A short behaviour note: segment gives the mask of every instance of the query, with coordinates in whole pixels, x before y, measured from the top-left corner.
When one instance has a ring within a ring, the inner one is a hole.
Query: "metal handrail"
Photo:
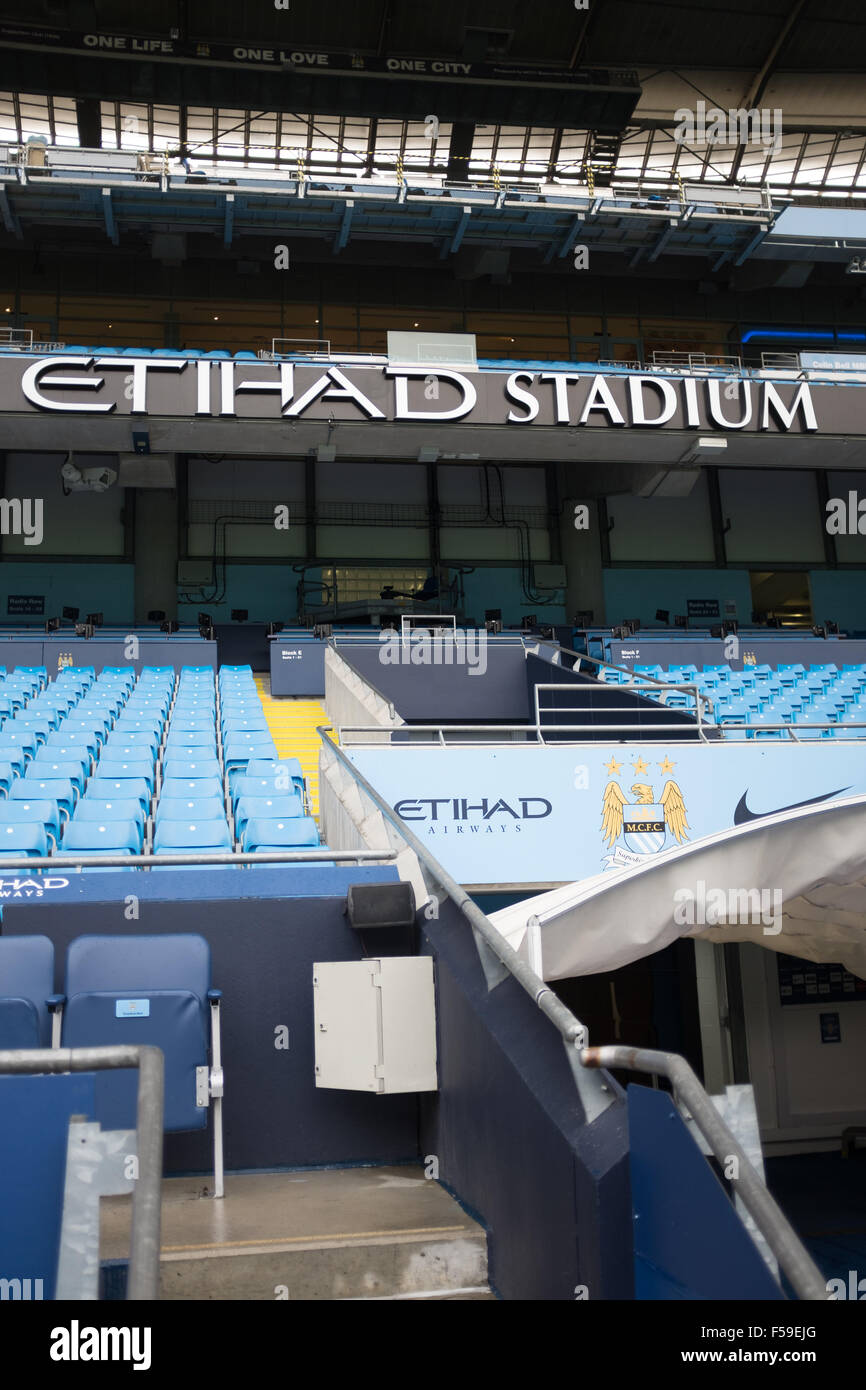
[[[441,746],[447,746],[447,735],[451,733],[473,733],[484,736],[478,743],[497,744],[499,734],[518,733],[533,737],[534,742],[545,745],[544,732],[558,734],[569,733],[586,734],[608,733],[614,736],[610,741],[623,741],[630,735],[640,736],[682,733],[698,734],[698,741],[707,746],[722,746],[745,740],[726,738],[726,730],[742,731],[749,741],[758,740],[762,733],[783,731],[790,741],[799,744],[821,741],[813,735],[828,733],[836,728],[863,729],[866,739],[866,723],[853,722],[841,724],[831,723],[796,725],[783,723],[730,725],[703,724],[699,730],[697,724],[576,724],[564,725],[504,724],[446,724],[409,724],[393,728],[370,725],[344,725],[337,728],[342,747],[344,734],[402,734],[400,746],[409,746],[417,733],[434,733]],[[591,738],[576,738],[570,741],[575,744],[596,742]],[[708,729],[719,736],[710,740],[705,734]],[[671,739],[671,742],[684,742],[688,740]]]
[[[249,852],[221,852],[212,854],[182,853],[161,854],[145,853],[134,855],[88,853],[40,856],[4,856],[0,863],[0,883],[8,870],[28,869],[38,874],[45,867],[61,872],[86,867],[117,868],[225,865],[335,862],[348,864],[367,861],[390,862],[397,858],[395,852],[382,850],[360,850],[344,851],[325,849]]]
[[[614,1098],[607,1087],[604,1101],[597,1091],[588,1096],[580,1081],[598,1069],[618,1066],[669,1077],[715,1156],[723,1163],[728,1156],[736,1156],[740,1172],[738,1192],[799,1298],[810,1301],[827,1301],[827,1287],[818,1269],[691,1068],[678,1055],[621,1046],[589,1047],[586,1028],[519,956],[465,892],[328,735],[326,727],[317,726],[319,737],[428,871],[429,876],[442,887],[484,943],[560,1032],[572,1061],[578,1061],[573,1073],[589,1121],[591,1113],[586,1101],[607,1108]]]
[[[616,1044],[585,1049],[581,1057],[582,1065],[592,1068],[620,1068],[663,1077],[671,1082],[675,1100],[681,1101],[705,1139],[718,1162],[725,1168],[734,1157],[737,1161],[736,1191],[799,1297],[808,1301],[829,1301],[829,1294],[822,1274],[710,1098],[689,1064],[679,1055]]]
[[[136,1120],[138,1175],[133,1189],[130,1255],[127,1301],[152,1301],[158,1299],[160,1242],[164,1088],[164,1062],[161,1048],[150,1046],[109,1046],[105,1047],[11,1050],[0,1050],[0,1074],[65,1073],[109,1069],[135,1069],[139,1071]]]

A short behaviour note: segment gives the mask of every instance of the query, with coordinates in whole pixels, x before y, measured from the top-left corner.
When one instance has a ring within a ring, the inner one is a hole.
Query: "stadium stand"
[[[427,7],[406,0],[237,7],[222,0],[65,7],[37,0],[31,16],[0,0],[0,1155],[0,1301],[147,1301],[134,1329],[93,1317],[101,1352],[153,1327],[155,1373],[200,1374],[203,1347],[238,1347],[242,1374],[262,1374],[272,1335],[287,1366],[284,1320],[246,1321],[248,1301],[589,1301],[606,1367],[625,1377],[731,1329],[733,1360],[814,1352],[826,1378],[846,1332],[814,1305],[862,1296],[866,1003],[866,328],[859,286],[866,242],[866,22],[851,0],[669,7],[652,0]],[[196,1304],[174,1339],[159,1300]],[[52,1335],[80,1337],[84,1317],[55,1314]],[[711,109],[723,90],[751,109]]]

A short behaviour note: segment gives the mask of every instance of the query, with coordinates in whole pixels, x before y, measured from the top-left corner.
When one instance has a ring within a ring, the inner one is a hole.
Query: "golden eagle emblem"
[[[650,853],[660,850],[664,843],[665,831],[669,830],[679,845],[688,839],[685,801],[679,785],[670,779],[665,785],[658,802],[654,802],[653,790],[650,785],[638,781],[630,788],[636,799],[631,803],[617,782],[611,781],[607,786],[603,797],[602,832],[609,850],[625,831],[626,843],[637,852]]]

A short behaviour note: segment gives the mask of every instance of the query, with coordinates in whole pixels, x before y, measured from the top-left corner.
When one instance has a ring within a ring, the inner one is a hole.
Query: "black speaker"
[[[414,925],[416,909],[414,891],[410,882],[353,885],[349,887],[347,897],[347,913],[350,925],[358,931],[379,928],[409,927]]]

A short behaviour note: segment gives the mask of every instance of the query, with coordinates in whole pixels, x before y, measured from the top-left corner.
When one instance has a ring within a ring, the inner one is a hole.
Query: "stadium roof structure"
[[[660,0],[596,0],[584,10],[560,0],[482,5],[460,0],[428,7],[406,0],[365,0],[365,4],[292,0],[288,10],[251,3],[157,0],[145,10],[126,2],[58,6],[50,0],[35,0],[23,25],[19,5],[0,2],[0,137],[22,142],[35,133],[53,142],[157,152],[188,148],[194,162],[209,168],[254,164],[343,175],[406,172],[497,183],[558,179],[627,188],[653,181],[759,185],[796,198],[866,196],[866,97],[859,75],[866,66],[866,20],[859,0],[765,0],[758,12],[749,0],[703,0],[699,6]],[[676,114],[701,102],[707,111],[759,110],[773,114],[771,138],[742,141],[684,135]]]

